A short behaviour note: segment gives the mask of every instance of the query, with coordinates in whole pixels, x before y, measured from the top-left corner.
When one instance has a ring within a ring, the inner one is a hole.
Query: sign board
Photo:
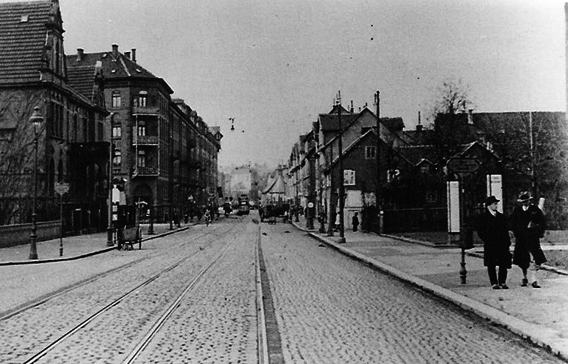
[[[56,193],[60,195],[64,195],[62,194],[68,193],[69,189],[69,184],[67,183],[55,183],[55,187],[54,188]]]
[[[494,196],[501,201],[498,205],[497,209],[501,213],[503,213],[503,202],[502,204],[503,199],[502,176],[500,175],[487,175],[487,196]]]
[[[460,190],[459,182],[455,181],[448,181],[447,184],[447,205],[448,227],[448,233],[460,233],[460,195],[459,188]]]
[[[447,167],[453,172],[460,174],[466,174],[475,172],[479,168],[480,164],[478,160],[474,158],[452,158],[448,163]]]

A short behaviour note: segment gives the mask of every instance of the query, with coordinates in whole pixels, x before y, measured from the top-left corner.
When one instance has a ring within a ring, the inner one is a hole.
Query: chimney
[[[81,48],[77,48],[77,62],[81,62],[83,59],[84,51],[85,50]]]
[[[116,44],[112,44],[112,52],[114,57],[117,58],[118,56],[118,45]]]
[[[351,100],[351,102],[350,113],[353,114],[354,113],[353,100]]]
[[[136,62],[136,49],[134,48],[132,48],[131,51],[132,56],[131,59],[134,62]]]
[[[422,131],[423,129],[423,125],[421,123],[421,113],[422,112],[418,111],[418,122],[416,126],[416,131]]]
[[[473,109],[468,109],[468,123],[469,125],[473,125],[474,124],[473,119]]]
[[[124,52],[125,57],[129,59],[131,58],[131,53],[129,52]]]

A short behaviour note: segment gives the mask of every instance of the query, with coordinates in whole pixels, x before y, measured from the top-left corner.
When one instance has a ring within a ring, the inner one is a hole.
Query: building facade
[[[72,87],[76,78],[67,68],[63,44],[63,24],[58,0],[41,2],[0,3],[0,151],[2,162],[0,169],[1,224],[28,222],[29,218],[31,192],[33,188],[33,173],[35,161],[34,144],[37,139],[37,160],[38,218],[44,219],[57,214],[58,206],[55,185],[62,184],[68,186],[68,198],[79,204],[86,204],[100,211],[105,205],[106,164],[108,160],[98,152],[104,145],[108,124],[102,91],[101,75],[94,65],[89,70],[83,83],[91,85],[89,97]],[[29,120],[35,107],[44,120],[37,126],[32,125]],[[90,157],[84,158],[87,153]]]

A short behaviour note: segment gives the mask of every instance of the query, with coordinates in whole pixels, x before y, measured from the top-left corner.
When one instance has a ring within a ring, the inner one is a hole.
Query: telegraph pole
[[[378,90],[375,95],[376,115],[376,131],[377,135],[376,144],[376,167],[377,171],[376,182],[376,199],[377,217],[377,225],[378,229],[377,233],[380,234],[381,232],[381,211],[380,200],[381,190],[380,186],[381,180],[380,147],[381,148],[380,108],[380,93]]]
[[[338,142],[339,174],[339,208],[340,224],[339,229],[340,237],[338,243],[345,243],[344,230],[344,176],[342,156],[342,135],[341,110],[341,98],[340,91],[338,91],[338,113],[339,135]]]

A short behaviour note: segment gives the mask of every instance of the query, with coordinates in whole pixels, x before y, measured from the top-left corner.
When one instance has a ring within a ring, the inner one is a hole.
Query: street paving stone
[[[336,244],[333,238],[317,236],[325,245],[284,223],[273,225],[261,224],[263,246],[286,363],[424,363],[439,362],[504,363],[524,361],[538,363],[557,363],[557,359],[501,328],[511,329],[565,355],[568,345],[564,333],[568,331],[568,318],[565,313],[568,302],[568,282],[565,275],[546,271],[540,290],[519,287],[520,273],[514,267],[510,272],[509,291],[493,291],[488,286],[486,273],[480,257],[467,255],[467,284],[460,284],[459,271],[460,254],[458,249],[437,248],[370,234],[346,232],[347,244]],[[239,284],[248,283],[254,272],[251,259],[256,236],[249,216],[232,221],[246,223],[248,241],[235,242],[242,249],[234,251],[228,264],[214,275],[215,279],[206,285],[210,290],[194,301],[200,308],[187,318],[178,318],[169,330],[179,330],[180,340],[169,343],[167,337],[152,349],[162,358],[200,357],[199,362],[256,362],[255,312],[247,311],[254,300],[254,285],[239,291]],[[123,264],[159,254],[162,242],[177,238],[144,240],[142,251],[127,252],[106,248],[106,233],[64,238],[65,259],[72,259],[86,254],[104,253],[77,260],[43,263],[52,259],[58,260],[59,240],[38,243],[39,265],[1,265],[27,262],[28,246],[0,249],[0,288],[4,294],[0,296],[0,315],[23,304]],[[71,307],[64,301],[50,307],[54,315],[46,323],[46,329],[37,326],[44,318],[41,312],[19,320],[19,328],[0,326],[0,337],[6,338],[3,354],[20,350],[23,359],[27,340],[45,342],[69,326],[74,312],[90,312],[106,299],[89,299],[91,292],[86,288],[76,290]],[[90,347],[78,357],[73,348],[68,347],[48,358],[46,362],[59,363],[73,357],[83,363],[115,362],[129,351],[128,345],[119,344],[116,338],[123,334],[124,342],[137,341],[140,335],[130,328],[129,321],[135,321],[142,327],[149,322],[144,318],[133,318],[125,304],[125,317],[104,323],[108,335],[80,338]],[[157,235],[186,232],[196,253],[204,247],[200,239],[194,237],[206,227],[184,226],[171,232],[168,225],[156,226]],[[111,296],[135,277],[125,273],[119,281],[103,283],[104,279],[92,286]],[[403,283],[329,249],[330,245],[348,255],[359,254],[381,270],[388,266],[389,274],[411,283]],[[152,294],[138,300],[146,306],[160,306],[160,298]],[[415,285],[445,299],[439,300],[414,289]],[[488,318],[485,323],[476,316],[463,315],[464,309]],[[221,298],[226,291],[236,298],[225,303]],[[112,359],[104,350],[113,346],[117,354]],[[161,265],[145,267],[148,274]],[[454,302],[459,306],[447,305],[446,299]],[[223,344],[211,344],[216,340]]]

